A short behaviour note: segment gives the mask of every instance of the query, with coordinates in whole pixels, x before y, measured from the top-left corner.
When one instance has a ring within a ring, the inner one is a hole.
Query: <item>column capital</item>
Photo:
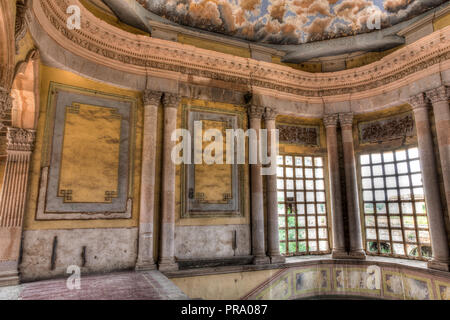
[[[36,130],[30,130],[18,128],[8,127],[7,136],[7,151],[27,151],[29,152],[33,151],[35,140],[36,134]]]
[[[168,93],[164,93],[163,102],[163,106],[166,108],[178,108],[179,104],[180,104],[181,98],[178,94]]]
[[[262,119],[263,116],[266,108],[254,105],[250,105],[248,108],[248,112],[250,119]]]
[[[345,113],[340,113],[339,115],[339,119],[341,126],[352,126],[353,124],[353,120],[354,116],[352,112],[349,112]]]
[[[339,115],[337,114],[328,114],[323,116],[323,122],[326,128],[331,127],[336,127],[339,119]]]
[[[277,112],[273,108],[267,107],[266,106],[264,116],[265,120],[275,120],[277,116]]]
[[[0,118],[4,118],[8,112],[10,112],[12,108],[12,98],[9,91],[1,87],[0,88]]]
[[[408,102],[411,106],[414,112],[415,111],[421,109],[427,109],[428,107],[428,101],[426,96],[424,93],[420,93],[420,94],[413,96],[408,99]]]
[[[448,87],[444,86],[442,86],[437,88],[426,92],[426,95],[427,97],[433,104],[444,101],[448,101],[450,95],[450,91]]]
[[[148,89],[143,92],[143,101],[144,105],[146,105],[159,106],[163,93],[163,92],[151,90]]]

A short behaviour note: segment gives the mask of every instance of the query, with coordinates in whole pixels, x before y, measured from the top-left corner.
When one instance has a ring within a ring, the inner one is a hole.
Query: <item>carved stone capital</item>
[[[421,109],[425,109],[428,108],[428,101],[425,94],[423,93],[421,93],[419,94],[409,98],[408,102],[411,106],[414,111]]]
[[[10,95],[9,91],[8,91],[5,89],[0,87],[0,118],[4,119],[7,113],[11,111],[12,107],[12,98]]]
[[[262,119],[263,116],[265,111],[264,107],[260,107],[255,105],[250,105],[248,108],[248,112],[250,119]]]
[[[339,115],[337,114],[327,114],[329,115],[325,115],[323,119],[323,122],[326,128],[331,127],[336,127],[339,119]]]
[[[339,119],[341,126],[352,126],[353,124],[353,120],[354,116],[352,112],[346,112],[348,113],[343,113],[339,114]]]
[[[10,151],[29,151],[29,152],[33,151],[35,140],[36,134],[36,130],[27,130],[25,129],[8,127],[7,136],[7,150]]]
[[[163,106],[166,108],[178,108],[179,105],[181,101],[181,97],[177,94],[167,93],[165,93],[163,99]]]
[[[158,91],[149,90],[145,90],[143,93],[143,101],[144,105],[146,105],[159,106],[163,93]]]
[[[265,120],[275,120],[277,116],[277,112],[273,109],[268,107],[265,109],[265,113],[264,116]]]
[[[441,86],[441,87],[431,90],[425,93],[427,97],[433,104],[444,101],[448,101],[450,95],[450,91],[448,87],[444,86]]]

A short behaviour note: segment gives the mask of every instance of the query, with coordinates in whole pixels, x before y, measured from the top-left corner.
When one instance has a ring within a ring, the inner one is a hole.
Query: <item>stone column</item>
[[[432,136],[430,126],[428,108],[428,102],[424,94],[420,94],[408,100],[414,112],[420,158],[423,180],[425,199],[427,210],[432,247],[433,256],[432,260],[428,263],[428,267],[434,269],[449,271],[449,249],[445,227],[445,223],[441,201],[433,144]]]
[[[332,257],[335,259],[349,258],[345,247],[344,222],[342,203],[340,173],[339,165],[338,144],[337,134],[338,114],[333,114],[325,116],[323,120],[326,129],[328,160],[328,165],[330,188],[330,198],[332,222],[333,245],[332,250]]]
[[[450,96],[450,88],[443,86],[427,92],[427,96],[432,103],[435,119],[436,129],[441,165],[447,205],[447,210],[450,211],[450,110],[448,101]]]
[[[142,159],[141,182],[140,214],[139,237],[139,245],[138,258],[136,266],[136,270],[153,270],[157,268],[154,260],[154,209],[156,164],[156,156],[157,150],[156,146],[157,132],[158,109],[161,102],[162,93],[157,91],[147,90],[143,93],[144,111],[143,144]]]
[[[162,180],[162,207],[161,230],[161,248],[159,260],[159,270],[164,271],[173,271],[178,269],[178,265],[175,260],[175,249],[174,245],[175,231],[175,195],[176,173],[176,166],[172,160],[171,155],[172,151],[176,144],[170,139],[177,126],[177,113],[180,102],[180,97],[175,94],[165,93],[163,98],[164,114],[164,130],[163,153]]]
[[[3,180],[2,191],[0,197],[0,286],[5,285],[14,285],[19,283],[18,270],[18,264],[21,242],[23,218],[25,210],[28,182],[30,161],[35,140],[35,131],[8,127],[7,136],[7,155],[6,166]]]
[[[356,165],[354,149],[353,130],[353,113],[343,113],[339,115],[340,124],[342,131],[342,138],[343,146],[346,188],[348,214],[350,243],[350,250],[348,258],[361,259],[365,259],[365,253],[363,249],[361,226],[359,200],[359,195],[357,182]]]
[[[252,216],[251,220],[252,224],[252,250],[254,258],[253,264],[263,264],[270,263],[270,259],[266,255],[265,249],[264,222],[263,190],[262,165],[258,156],[257,164],[251,164],[251,212]],[[250,106],[248,110],[250,121],[250,128],[256,132],[259,141],[262,117],[264,113],[264,108],[256,106]]]
[[[272,264],[281,263],[285,263],[285,258],[280,254],[279,243],[279,235],[278,212],[277,180],[277,173],[273,175],[267,175],[266,180],[267,184],[266,188],[267,196],[267,210],[268,232],[268,253]],[[270,108],[266,108],[265,117],[265,125],[268,132],[268,149],[270,153],[272,149],[271,147],[272,133],[276,128],[276,112]]]

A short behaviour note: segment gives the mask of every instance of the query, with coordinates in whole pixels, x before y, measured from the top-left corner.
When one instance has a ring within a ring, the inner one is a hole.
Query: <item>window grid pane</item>
[[[395,256],[426,260],[431,258],[431,242],[423,193],[423,188],[419,157],[417,148],[409,148],[380,153],[365,154],[360,156],[362,196],[366,237],[366,250],[369,254]]]
[[[280,245],[280,250],[283,255],[291,255],[326,254],[330,252],[328,225],[325,186],[324,159],[321,157],[307,156],[283,155],[278,157],[278,168],[277,173]]]

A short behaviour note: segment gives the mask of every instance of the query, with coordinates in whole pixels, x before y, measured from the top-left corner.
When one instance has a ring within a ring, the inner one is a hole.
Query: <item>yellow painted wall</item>
[[[40,110],[36,141],[36,145],[32,160],[26,211],[24,221],[24,230],[57,229],[94,228],[119,228],[136,227],[138,223],[140,191],[140,177],[141,165],[143,109],[139,92],[122,89],[86,79],[69,72],[41,65],[40,68],[40,82],[41,86],[40,95]],[[50,82],[55,82],[76,87],[94,90],[101,92],[129,97],[136,99],[138,107],[137,112],[134,164],[133,212],[132,219],[102,220],[51,221],[36,221],[35,219],[39,187],[43,144],[44,142],[44,132],[49,92]]]
[[[272,270],[268,270],[236,273],[200,276],[180,278],[175,278],[171,279],[187,296],[193,299],[216,300],[237,300],[247,295],[259,285],[268,280],[278,273],[280,269],[276,269]]]
[[[435,31],[442,29],[450,25],[450,13],[447,13],[449,14],[443,16],[439,18],[434,20],[433,25]]]

